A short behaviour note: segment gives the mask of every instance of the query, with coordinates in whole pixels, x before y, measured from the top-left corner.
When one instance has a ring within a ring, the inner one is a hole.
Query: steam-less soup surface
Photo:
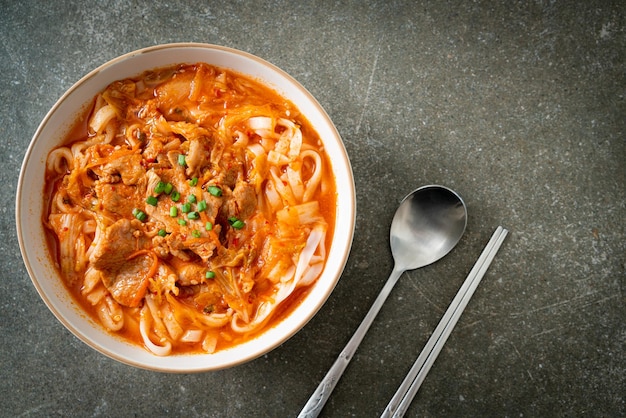
[[[50,246],[63,280],[84,309],[107,329],[143,346],[156,355],[190,352],[212,352],[247,341],[289,312],[323,271],[334,224],[336,197],[334,178],[320,138],[294,106],[271,89],[248,77],[201,63],[149,71],[138,77],[114,82],[95,98],[92,108],[77,123],[64,144],[49,154],[46,170],[46,213],[43,221],[50,232]]]

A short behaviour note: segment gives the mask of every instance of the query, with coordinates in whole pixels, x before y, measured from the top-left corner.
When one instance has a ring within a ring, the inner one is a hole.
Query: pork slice
[[[169,249],[171,254],[183,260],[187,261],[193,253],[205,262],[207,262],[213,256],[216,245],[213,241],[206,239],[198,239],[176,232],[167,236],[165,240]]]
[[[210,158],[211,144],[209,138],[205,137],[199,137],[191,140],[189,144],[189,150],[186,159],[187,169],[187,173],[190,177],[199,176],[201,175],[202,171],[210,166]]]
[[[176,269],[176,272],[180,285],[185,286],[195,285],[201,283],[205,277],[207,267],[193,263],[179,263]]]
[[[223,203],[221,207],[220,213],[224,219],[235,217],[241,219],[245,219],[252,215],[255,212],[257,203],[257,198],[255,190],[253,186],[244,181],[238,181],[235,187],[231,193],[225,193]]]
[[[125,306],[137,306],[145,294],[148,282],[148,274],[153,262],[152,257],[146,253],[142,255],[141,251],[149,247],[151,240],[144,234],[141,222],[134,220],[122,219],[105,228],[100,236],[90,257],[91,266],[100,271],[103,283],[117,302]]]
[[[116,269],[111,271],[107,270],[101,271],[102,280],[105,286],[109,291],[114,299],[123,306],[134,307],[138,306],[144,297],[149,283],[149,279],[148,275],[152,266],[153,260],[148,254],[141,254],[125,262]]]
[[[203,192],[202,195],[203,200],[206,202],[207,206],[205,212],[210,220],[214,220],[217,216],[221,205],[222,205],[222,198],[214,196],[207,192]]]
[[[255,212],[257,204],[257,197],[254,186],[253,186],[248,183],[243,181],[238,181],[233,191],[233,197],[234,197],[238,212],[238,216],[242,219],[248,218],[250,216]]]
[[[144,206],[145,196],[145,186],[131,186],[120,183],[116,183],[112,184],[108,183],[96,182],[95,187],[96,194],[101,208],[111,213],[124,217],[130,217],[134,208]]]
[[[236,186],[237,181],[243,177],[243,167],[242,163],[238,161],[229,154],[224,152],[222,159],[219,163],[219,171],[215,178],[215,182],[219,184],[227,186],[232,189]]]
[[[117,264],[121,264],[132,254],[149,246],[152,241],[143,233],[143,226],[141,222],[137,220],[120,219],[103,230],[98,239],[95,247],[90,256],[90,262],[93,267],[99,270],[113,270]]]
[[[121,156],[104,165],[100,170],[102,174],[105,178],[115,178],[115,175],[120,175],[122,182],[126,185],[136,185],[145,174],[145,168],[141,165],[142,157],[140,154],[130,154]]]

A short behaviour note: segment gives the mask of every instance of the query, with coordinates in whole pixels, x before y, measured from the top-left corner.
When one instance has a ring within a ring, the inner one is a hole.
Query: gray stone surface
[[[470,216],[467,231],[457,248],[441,262],[403,276],[323,411],[325,417],[376,417],[384,409],[494,230],[500,223],[511,232],[409,409],[409,416],[625,416],[626,383],[625,271],[626,49],[624,1],[339,1],[287,2],[98,1],[94,2],[2,0],[0,18],[0,180],[3,205],[0,220],[0,399],[0,416],[124,416],[279,417],[296,415],[364,316],[393,267],[387,240],[390,222],[399,199],[421,184],[440,183],[456,189],[467,202]],[[118,55],[141,47],[177,41],[195,41],[225,45],[255,54],[288,71],[318,98],[338,127],[353,163],[359,208],[354,243],[345,273],[326,305],[302,331],[276,350],[248,364],[215,373],[176,375],[149,372],[122,365],[88,348],[56,321],[35,292],[21,260],[14,225],[14,196],[22,156],[40,120],[63,92],[88,71]]]

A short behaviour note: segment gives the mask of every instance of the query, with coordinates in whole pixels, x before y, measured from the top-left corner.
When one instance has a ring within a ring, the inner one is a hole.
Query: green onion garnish
[[[197,209],[199,212],[204,211],[207,209],[207,204],[205,200],[201,200],[203,201],[198,202],[197,207]]]
[[[193,177],[190,181],[189,183],[192,187],[197,185],[198,183],[198,177]]]
[[[154,189],[154,193],[157,194],[163,193],[165,191],[166,185],[167,184],[162,181],[159,181],[155,187]]]
[[[179,154],[178,157],[178,164],[183,167],[186,166],[186,158],[184,154]]]
[[[134,208],[132,211],[133,216],[137,219],[143,222],[147,217],[147,216],[144,212],[137,208]]]
[[[192,232],[192,236],[196,238],[200,238],[201,236],[201,235],[200,231],[196,230],[193,230]]]
[[[150,195],[146,200],[147,203],[153,206],[156,206],[158,202],[158,199],[154,196]]]
[[[176,217],[178,214],[178,208],[175,206],[171,206],[170,209],[170,216],[172,217]]]
[[[185,220],[181,218],[182,219],[178,219],[178,224],[182,226],[186,226],[187,224],[186,220]]]
[[[205,227],[206,230],[209,231],[213,229],[213,226],[211,222],[206,222]]]
[[[197,212],[189,212],[187,216],[188,219],[193,220],[198,219],[199,217],[199,213]]]
[[[179,192],[174,190],[175,191],[172,191],[170,198],[171,196],[172,201],[177,202],[180,200],[180,194]]]
[[[222,191],[219,187],[215,186],[209,186],[207,189],[210,194],[214,196],[219,197],[222,195]]]
[[[168,234],[167,233],[165,229],[161,229],[158,231],[158,235],[162,237],[164,237]]]
[[[165,184],[164,192],[169,195],[173,190],[173,185],[170,183],[166,183],[168,184]]]
[[[235,217],[230,217],[229,219],[228,217],[228,221],[232,227],[236,229],[240,229],[244,227],[245,225],[245,223],[237,218]]]
[[[183,213],[187,213],[191,211],[191,204],[189,203],[185,203],[181,205],[181,210]]]
[[[197,199],[195,195],[192,194],[187,197],[187,201],[190,203],[196,203],[197,201]]]
[[[207,271],[205,275],[205,278],[210,279],[215,278],[215,273],[212,271]]]

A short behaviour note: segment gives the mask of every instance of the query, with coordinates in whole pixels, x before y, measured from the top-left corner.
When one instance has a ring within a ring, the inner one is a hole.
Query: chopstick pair
[[[493,260],[508,232],[507,230],[499,226],[494,233],[447,310],[412,367],[383,412],[380,418],[386,418],[390,417],[397,418],[403,417],[430,369],[484,275]]]

